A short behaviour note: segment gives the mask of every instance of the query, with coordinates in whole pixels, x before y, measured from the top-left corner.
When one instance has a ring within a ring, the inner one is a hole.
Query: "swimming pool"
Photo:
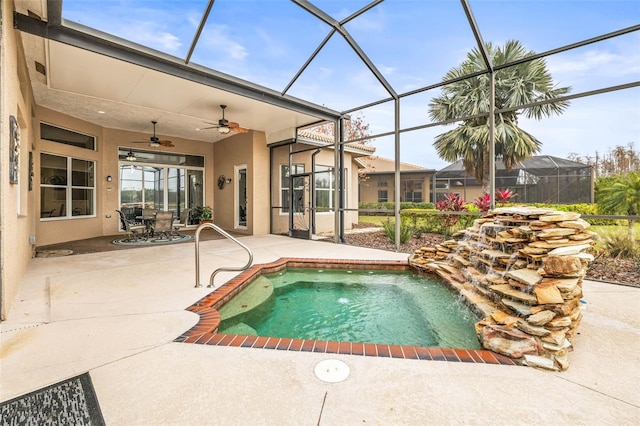
[[[270,263],[253,265],[187,308],[187,310],[198,315],[199,319],[195,325],[176,338],[174,342],[218,346],[229,346],[243,348],[291,351],[407,359],[510,365],[519,365],[507,357],[487,350],[374,343],[352,342],[283,337],[274,337],[240,334],[229,334],[218,332],[221,321],[220,309],[232,300],[244,289],[263,275],[280,272],[288,268],[305,267],[324,270],[333,269],[390,271],[410,271],[414,269],[406,261],[296,258],[282,258]],[[472,301],[470,307],[475,307]]]
[[[406,271],[299,268],[289,268],[283,271],[262,276],[257,279],[220,309],[221,321],[218,332],[226,334],[238,334],[347,342],[360,342],[396,345],[426,346],[475,349],[480,348],[475,332],[474,325],[479,319],[445,287],[437,280]]]

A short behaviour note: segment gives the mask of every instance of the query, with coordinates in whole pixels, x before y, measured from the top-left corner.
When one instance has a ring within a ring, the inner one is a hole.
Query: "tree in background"
[[[344,121],[344,140],[346,141],[358,139],[363,139],[356,143],[367,145],[371,143],[376,139],[367,139],[370,134],[369,125],[365,120],[364,115],[359,113],[350,119]],[[309,129],[312,131],[334,137],[334,123],[326,123]],[[368,176],[364,171],[360,170],[358,175],[360,181],[364,181],[368,180]]]
[[[597,200],[598,206],[602,213],[629,215],[629,216],[640,215],[640,172],[631,172],[626,174],[613,177],[603,180],[597,189]],[[628,220],[628,237],[631,242],[634,242],[633,227],[633,220]]]
[[[350,119],[344,121],[344,140],[347,141],[357,139],[364,139],[357,143],[370,144],[375,139],[365,139],[370,135],[369,124],[366,122],[363,114],[359,113]],[[309,130],[319,133],[331,136],[334,136],[334,123],[327,123],[312,128]]]
[[[543,59],[537,59],[495,71],[495,109],[515,107],[534,102],[554,99],[569,93],[571,87],[556,87]],[[488,191],[489,167],[489,132],[488,115],[462,121],[455,129],[437,136],[434,145],[440,158],[452,162],[462,159],[465,171],[483,183],[483,188]],[[495,120],[495,156],[503,160],[506,170],[511,170],[517,163],[540,151],[542,143],[532,135],[517,126],[520,113],[529,118],[540,119],[564,112],[569,104],[567,100],[496,114]],[[489,112],[489,74],[481,75],[454,82],[443,87],[442,94],[432,99],[429,105],[429,116],[436,121],[442,121]],[[495,66],[506,64],[534,55],[533,51],[527,51],[519,41],[508,41],[502,48],[487,42],[486,46],[490,62]],[[481,52],[476,48],[471,51],[461,65],[452,69],[443,77],[443,81],[453,80],[477,72],[486,70]]]
[[[596,177],[617,175],[640,170],[640,151],[636,150],[634,142],[630,142],[625,146],[617,145],[614,149],[609,148],[607,153],[601,155],[596,151],[593,157],[588,154],[583,156],[576,153],[568,153],[567,159],[591,166],[595,169]]]

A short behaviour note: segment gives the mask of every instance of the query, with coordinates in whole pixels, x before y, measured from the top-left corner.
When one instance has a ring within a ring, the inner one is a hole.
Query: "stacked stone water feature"
[[[438,274],[459,290],[486,317],[476,324],[476,332],[484,348],[503,354],[523,364],[554,370],[564,370],[568,368],[567,352],[572,348],[571,339],[575,334],[582,317],[581,308],[582,282],[589,264],[595,257],[588,252],[592,245],[595,234],[587,229],[590,225],[576,213],[561,212],[551,209],[527,207],[496,208],[486,216],[475,221],[473,226],[454,235],[453,239],[433,247],[427,247],[416,250],[409,260],[414,267]]]

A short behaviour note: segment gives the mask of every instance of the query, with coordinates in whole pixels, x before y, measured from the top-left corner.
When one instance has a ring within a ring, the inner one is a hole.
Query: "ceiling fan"
[[[200,130],[205,130],[210,129],[217,128],[220,134],[227,134],[232,131],[236,133],[248,133],[249,131],[248,129],[240,127],[238,123],[226,120],[224,114],[227,107],[226,105],[220,105],[222,112],[222,118],[219,120],[217,125],[211,125],[213,126],[197,129]],[[213,124],[212,122],[207,124]]]
[[[165,147],[172,147],[176,146],[171,141],[167,140],[160,140],[156,135],[156,127],[157,121],[150,121],[153,125],[153,136],[149,137],[149,141],[131,141],[134,143],[149,143],[149,146],[153,148],[158,148],[162,146]]]

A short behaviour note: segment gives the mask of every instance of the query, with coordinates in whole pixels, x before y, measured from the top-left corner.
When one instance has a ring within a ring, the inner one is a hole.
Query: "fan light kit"
[[[126,160],[129,161],[136,161],[137,159],[137,158],[134,153],[133,153],[131,149],[130,149],[126,157]]]
[[[219,105],[222,110],[222,118],[218,120],[218,124],[208,127],[203,128],[199,128],[196,130],[218,129],[219,134],[227,134],[231,132],[240,133],[248,133],[249,131],[248,129],[240,127],[238,123],[228,121],[225,117],[225,109],[228,107],[225,105]],[[212,122],[208,124],[213,124]]]
[[[133,143],[148,143],[150,147],[154,148],[158,148],[162,146],[165,147],[174,147],[173,143],[168,140],[160,140],[156,135],[156,127],[157,121],[153,120],[151,122],[153,126],[153,136],[150,137],[148,141],[133,141]]]

